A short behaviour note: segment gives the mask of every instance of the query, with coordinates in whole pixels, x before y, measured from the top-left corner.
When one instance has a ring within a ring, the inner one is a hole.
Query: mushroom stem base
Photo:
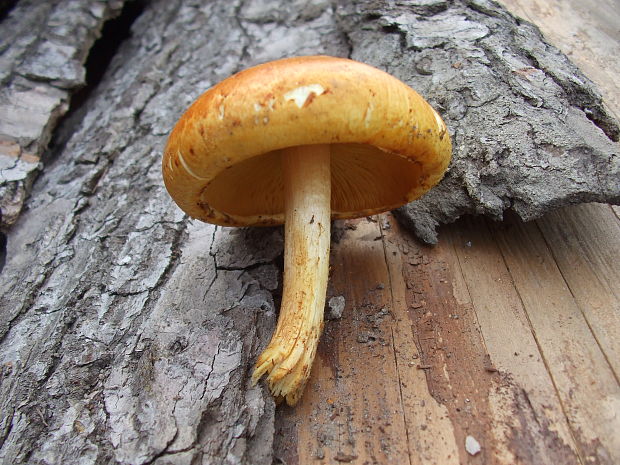
[[[268,346],[258,359],[252,379],[256,383],[265,372],[270,390],[276,398],[285,398],[288,405],[295,405],[300,398],[309,376],[323,325],[323,317],[329,269],[331,205],[330,145],[311,145],[286,149],[282,154],[282,164],[285,188],[285,243],[283,297],[276,329]]]

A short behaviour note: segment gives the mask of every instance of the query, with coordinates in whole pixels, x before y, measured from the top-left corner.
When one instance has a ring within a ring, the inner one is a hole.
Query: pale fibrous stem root
[[[258,359],[252,378],[255,383],[266,373],[268,386],[275,398],[285,398],[288,405],[296,405],[308,380],[322,330],[324,309],[329,269],[330,227],[331,208],[330,145],[309,145],[289,148],[281,152],[285,194],[285,244],[283,293],[281,307],[276,329],[268,346]]]

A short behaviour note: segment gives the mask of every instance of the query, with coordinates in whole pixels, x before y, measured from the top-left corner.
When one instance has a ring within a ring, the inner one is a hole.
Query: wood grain
[[[471,300],[489,358],[489,369],[497,369],[506,383],[489,394],[494,418],[493,427],[497,438],[505,437],[509,444],[496,450],[496,458],[499,463],[578,463],[577,451],[552,379],[548,373],[519,293],[494,237],[486,226],[484,220],[467,218],[456,227],[445,231],[444,239],[452,244],[464,279],[467,295]],[[522,457],[529,457],[529,462]]]
[[[339,243],[333,246],[332,268],[333,295],[345,295],[348,303],[342,321],[328,322],[308,391],[297,409],[280,408],[278,451],[285,464],[315,462],[320,463],[391,463],[433,464],[458,463],[536,464],[541,463],[608,463],[616,448],[611,430],[615,420],[611,417],[617,384],[584,320],[557,328],[554,319],[574,319],[582,315],[556,268],[556,273],[542,234],[524,234],[521,223],[509,228],[494,225],[490,231],[483,220],[466,220],[442,231],[443,242],[433,248],[421,246],[388,215],[379,217],[382,230],[372,221],[353,222]],[[480,453],[472,457],[463,447],[469,435],[483,446]],[[531,255],[548,258],[538,264]],[[541,309],[557,312],[545,317]]]
[[[523,223],[513,219],[495,227],[493,231],[527,314],[534,335],[548,371],[552,377],[581,455],[587,463],[598,463],[611,464],[620,462],[620,436],[616,435],[620,428],[620,387],[608,362],[562,275],[536,223]]]
[[[618,380],[620,372],[620,340],[619,336],[620,319],[620,223],[608,205],[592,204],[563,209],[548,215],[537,223],[560,271],[579,307],[596,340]]]

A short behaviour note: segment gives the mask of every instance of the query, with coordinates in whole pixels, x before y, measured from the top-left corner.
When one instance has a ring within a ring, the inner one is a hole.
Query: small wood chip
[[[465,446],[466,450],[469,454],[473,456],[477,454],[481,451],[481,447],[477,440],[473,437],[469,435],[466,438],[465,442]]]

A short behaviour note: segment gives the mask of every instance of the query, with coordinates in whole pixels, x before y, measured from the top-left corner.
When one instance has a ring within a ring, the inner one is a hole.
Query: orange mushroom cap
[[[253,67],[229,77],[202,94],[181,117],[168,139],[163,160],[163,175],[166,188],[179,206],[192,217],[208,222],[228,226],[272,225],[284,222],[283,179],[280,158],[282,149],[298,145],[331,144],[331,218],[355,218],[394,209],[419,197],[440,181],[450,162],[451,144],[446,125],[438,114],[419,94],[393,76],[368,65],[351,60],[324,56],[311,56],[278,60]]]

